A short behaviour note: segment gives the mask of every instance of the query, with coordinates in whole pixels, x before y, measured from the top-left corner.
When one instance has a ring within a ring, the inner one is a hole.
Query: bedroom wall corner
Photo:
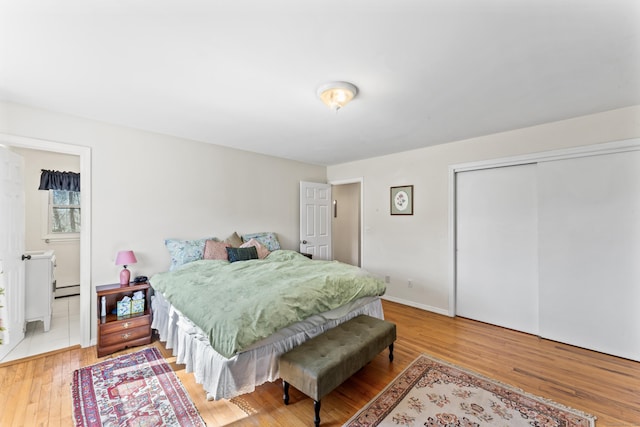
[[[92,230],[85,230],[92,235],[91,260],[91,286],[117,282],[120,268],[114,264],[116,252],[123,249],[133,249],[139,262],[130,267],[131,275],[151,275],[168,269],[170,258],[163,241],[167,238],[190,239],[209,237],[225,238],[233,232],[244,233],[275,231],[285,249],[297,249],[299,229],[299,181],[326,182],[326,167],[318,166],[232,149],[218,145],[188,140],[105,123],[17,104],[0,101],[0,133],[87,147],[91,148],[92,168]],[[95,315],[91,315],[92,331],[95,331]]]
[[[364,268],[381,277],[390,276],[386,299],[440,313],[448,313],[451,278],[449,238],[449,166],[455,164],[514,156],[555,149],[581,146],[640,137],[640,105],[621,109],[460,141],[328,167],[327,176],[330,181],[345,180],[354,177],[363,177],[364,186],[362,259]],[[390,186],[414,185],[414,216],[392,216],[389,212]]]

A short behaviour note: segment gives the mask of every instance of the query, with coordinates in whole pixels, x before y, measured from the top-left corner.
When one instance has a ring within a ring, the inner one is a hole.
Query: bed
[[[157,274],[149,280],[155,292],[152,299],[153,319],[152,326],[176,357],[177,363],[184,364],[187,372],[193,372],[196,381],[202,385],[210,400],[229,399],[242,394],[252,392],[258,385],[278,379],[278,356],[322,332],[361,314],[384,318],[380,298],[386,290],[383,281],[359,268],[335,261],[313,261],[295,251],[277,250],[270,253],[263,259],[253,259],[236,262],[220,260],[197,260],[167,272]]]

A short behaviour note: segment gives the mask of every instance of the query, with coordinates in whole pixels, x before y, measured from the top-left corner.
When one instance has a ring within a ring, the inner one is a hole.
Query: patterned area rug
[[[134,353],[128,354],[76,370],[73,375],[72,394],[74,409],[74,419],[76,426],[191,426],[195,427],[206,426],[178,378],[156,348],[152,347]]]
[[[595,417],[530,394],[443,361],[422,354],[376,397],[343,426],[349,427],[364,426],[421,426],[434,427],[439,426],[454,427],[491,426],[582,427],[595,426]]]

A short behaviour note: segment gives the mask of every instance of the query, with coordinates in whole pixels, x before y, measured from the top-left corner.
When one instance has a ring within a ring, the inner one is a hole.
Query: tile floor
[[[42,321],[36,321],[27,323],[24,340],[17,345],[12,351],[3,358],[0,362],[6,362],[43,353],[75,345],[80,343],[80,323],[79,319],[80,303],[80,296],[76,296],[54,299],[51,324],[49,332],[44,332],[44,325]]]

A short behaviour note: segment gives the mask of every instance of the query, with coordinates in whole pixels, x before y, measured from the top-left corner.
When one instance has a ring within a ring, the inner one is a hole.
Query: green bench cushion
[[[390,322],[365,315],[361,315],[335,327],[295,348],[289,352],[281,356],[279,369],[281,378],[315,400],[319,400],[372,360],[383,350],[393,344],[396,338],[396,325]]]

